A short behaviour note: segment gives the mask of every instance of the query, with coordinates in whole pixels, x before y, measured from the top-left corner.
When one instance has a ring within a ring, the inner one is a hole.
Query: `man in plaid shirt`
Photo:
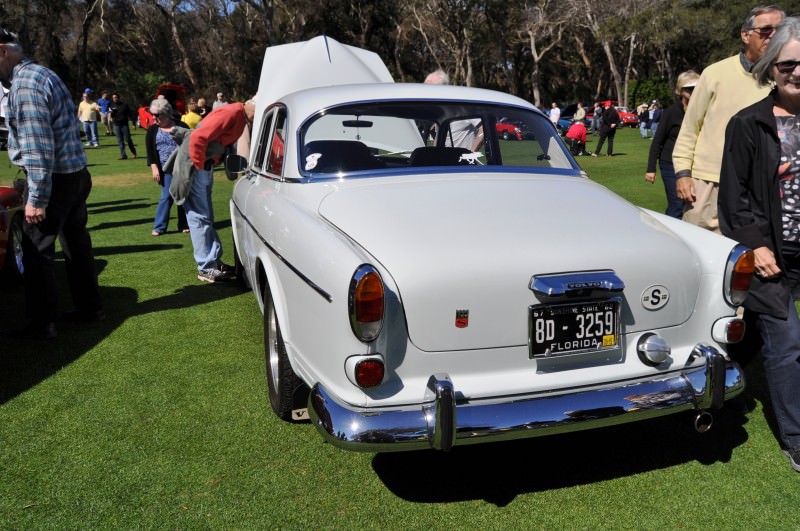
[[[57,335],[55,323],[59,317],[55,271],[55,241],[61,235],[69,286],[76,309],[63,315],[69,320],[91,321],[101,319],[103,315],[90,236],[86,228],[87,218],[86,200],[91,190],[91,177],[86,168],[86,158],[74,120],[76,110],[69,93],[61,79],[52,71],[35,63],[25,56],[15,34],[0,28],[0,81],[11,90],[8,95],[9,160],[24,170],[27,176],[25,191],[25,213],[22,244],[25,281],[26,312],[30,324],[19,333],[25,339],[53,339]]]

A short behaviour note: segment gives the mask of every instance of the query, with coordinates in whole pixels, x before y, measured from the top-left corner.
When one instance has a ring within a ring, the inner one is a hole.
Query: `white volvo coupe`
[[[265,52],[248,164],[238,177],[230,204],[238,274],[253,290],[262,308],[268,394],[274,413],[287,420],[309,417],[327,441],[345,449],[383,452],[427,448],[447,450],[456,445],[530,437],[628,422],[695,409],[699,430],[710,426],[710,411],[744,389],[743,373],[727,354],[727,345],[741,339],[744,326],[735,311],[747,293],[753,268],[752,252],[730,240],[633,205],[587,178],[570,155],[549,120],[530,103],[506,94],[473,88],[395,83],[377,55],[321,37],[305,42],[272,47]],[[504,141],[495,126],[502,120],[519,126],[522,140]]]

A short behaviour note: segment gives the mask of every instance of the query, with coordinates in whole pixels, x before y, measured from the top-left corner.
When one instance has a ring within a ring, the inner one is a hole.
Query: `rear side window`
[[[251,163],[251,168],[258,170],[263,170],[270,143],[272,128],[272,122],[276,112],[273,110],[264,114],[257,145],[253,161]]]
[[[285,132],[286,114],[284,109],[280,109],[275,113],[274,126],[272,129],[271,138],[269,149],[269,155],[267,163],[267,172],[280,176],[282,175],[285,149]]]

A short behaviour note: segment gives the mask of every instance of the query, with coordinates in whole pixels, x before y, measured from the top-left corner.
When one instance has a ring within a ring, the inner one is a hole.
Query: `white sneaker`
[[[214,283],[227,280],[230,278],[230,274],[226,272],[219,269],[207,269],[205,270],[199,270],[197,277],[199,281],[210,283]]]

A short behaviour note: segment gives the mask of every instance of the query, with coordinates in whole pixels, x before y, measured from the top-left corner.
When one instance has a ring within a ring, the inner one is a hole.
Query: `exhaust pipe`
[[[705,410],[700,410],[695,416],[693,422],[693,426],[697,433],[705,433],[710,430],[713,424],[713,415],[709,411]]]

